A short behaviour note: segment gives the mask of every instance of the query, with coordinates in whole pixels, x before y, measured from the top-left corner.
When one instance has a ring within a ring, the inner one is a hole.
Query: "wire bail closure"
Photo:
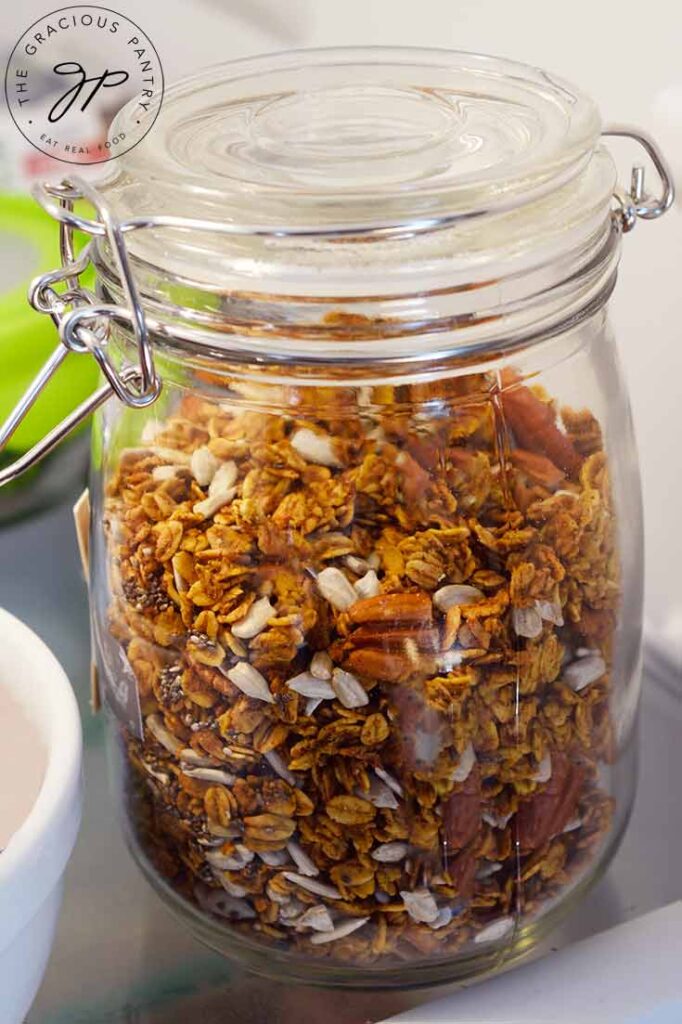
[[[82,422],[114,395],[128,407],[140,409],[153,405],[161,391],[162,383],[156,372],[148,324],[133,275],[124,235],[138,229],[167,227],[190,231],[210,231],[240,236],[278,237],[289,236],[400,238],[454,226],[462,217],[483,216],[486,211],[360,228],[332,227],[323,230],[213,222],[167,215],[137,217],[122,222],[117,219],[101,194],[84,179],[75,177],[58,185],[40,184],[32,190],[37,201],[59,224],[61,267],[37,277],[29,286],[28,301],[36,311],[50,316],[58,330],[60,342],[0,428],[0,454],[49,381],[70,353],[93,355],[106,382],[22,456],[0,470],[0,486],[9,483],[37,464]],[[631,231],[638,219],[651,220],[662,216],[674,202],[674,187],[671,172],[656,142],[643,131],[630,126],[612,125],[605,128],[602,136],[630,138],[644,149],[659,177],[662,193],[655,197],[645,191],[645,173],[642,165],[632,167],[630,190],[618,189],[614,195],[617,205],[612,214],[624,233]],[[112,250],[127,305],[99,304],[97,296],[80,284],[80,277],[90,263],[94,238],[106,238]],[[112,324],[125,324],[134,334],[137,350],[137,365],[116,369],[106,349]],[[77,199],[86,199],[94,208],[96,219],[83,217],[73,209]],[[91,237],[77,257],[74,244],[75,229]],[[153,329],[162,333],[164,327],[154,322]],[[66,289],[58,292],[54,286],[64,284]]]

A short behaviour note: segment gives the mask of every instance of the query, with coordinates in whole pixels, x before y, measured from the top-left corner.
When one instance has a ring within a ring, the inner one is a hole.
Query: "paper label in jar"
[[[142,738],[143,728],[137,681],[131,665],[121,644],[105,629],[100,628],[94,616],[92,629],[97,653],[99,688],[104,702],[108,705],[119,720],[135,737]]]

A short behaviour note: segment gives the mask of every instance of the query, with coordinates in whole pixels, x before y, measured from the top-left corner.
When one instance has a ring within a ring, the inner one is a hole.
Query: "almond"
[[[432,620],[432,607],[430,598],[424,593],[400,593],[398,594],[384,594],[356,601],[349,610],[349,616],[352,622],[357,624],[372,623],[393,623],[418,622],[426,624],[430,624]]]

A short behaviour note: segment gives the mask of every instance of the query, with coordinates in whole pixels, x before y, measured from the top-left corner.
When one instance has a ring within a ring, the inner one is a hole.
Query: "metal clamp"
[[[39,202],[45,195],[59,200],[59,214],[61,268],[44,274],[34,280],[29,287],[28,300],[35,310],[50,315],[59,333],[60,343],[38,373],[0,428],[0,452],[2,451],[45,387],[70,353],[88,353],[94,356],[107,382],[65,418],[23,456],[0,470],[0,486],[15,479],[40,461],[97,408],[113,395],[132,408],[143,408],[154,402],[160,393],[161,383],[155,372],[153,356],[142,307],[131,269],[121,226],[96,191],[81,178],[60,185],[38,187]],[[97,297],[80,285],[80,276],[90,263],[92,242],[88,243],[79,255],[75,254],[74,231],[84,221],[74,213],[74,202],[83,197],[93,205],[99,220],[89,224],[97,229],[88,233],[106,235],[112,249],[128,306],[97,304]],[[137,342],[138,366],[117,369],[109,357],[107,345],[111,323],[121,321],[132,327]],[[66,289],[60,292],[54,287],[65,283]]]
[[[659,177],[661,188],[660,197],[653,196],[645,191],[645,168],[641,165],[634,165],[631,172],[630,191],[620,189],[614,194],[619,208],[614,212],[620,219],[623,232],[628,232],[634,228],[638,219],[650,220],[660,217],[673,205],[675,194],[674,184],[671,171],[662,153],[653,138],[643,131],[633,127],[621,125],[608,125],[601,134],[605,136],[632,139],[643,148],[650,159]]]
[[[169,215],[141,216],[121,222],[114,216],[102,196],[83,179],[76,177],[59,185],[38,185],[33,192],[38,202],[59,223],[61,267],[37,278],[30,286],[28,300],[36,311],[50,315],[59,331],[59,344],[0,428],[0,453],[69,353],[88,353],[95,357],[107,382],[22,457],[0,470],[0,486],[14,479],[36,464],[85,419],[113,395],[133,409],[150,406],[160,394],[161,383],[155,371],[148,326],[133,276],[124,236],[128,232],[150,228],[168,228],[191,231],[210,231],[228,235],[264,237],[300,236],[398,238],[451,227],[459,220],[477,215],[470,212],[397,223],[377,224],[358,228],[330,227],[323,229],[205,221]],[[661,182],[661,195],[657,197],[644,192],[644,167],[634,166],[629,191],[617,191],[618,209],[614,211],[624,233],[631,230],[639,218],[650,220],[663,215],[673,203],[674,191],[672,177],[664,158],[653,139],[637,128],[616,125],[605,128],[603,135],[629,138],[641,144],[652,162]],[[112,250],[127,305],[99,304],[96,296],[80,285],[80,277],[91,261],[91,240],[77,257],[73,240],[76,229],[94,238],[106,238]],[[116,369],[107,352],[107,343],[113,323],[123,323],[133,330],[137,348],[137,365]],[[95,219],[85,217],[74,211],[75,200],[85,198],[95,210]],[[153,324],[155,330],[162,330],[162,324]],[[64,292],[54,288],[64,284]]]

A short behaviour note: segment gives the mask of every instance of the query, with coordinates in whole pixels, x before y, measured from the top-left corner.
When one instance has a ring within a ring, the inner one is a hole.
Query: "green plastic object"
[[[60,265],[57,225],[29,196],[0,194],[0,245],[3,251],[4,273],[0,270],[0,420],[4,419],[55,347],[58,341],[57,331],[50,317],[35,311],[28,305],[27,290],[33,278]],[[99,370],[94,360],[86,355],[70,354],[50,382],[0,457],[0,464],[4,464],[30,448],[96,387]],[[21,280],[17,283],[12,264],[12,252],[21,253]],[[92,267],[80,278],[85,285],[92,285]],[[8,276],[14,280],[8,289],[4,281]]]

